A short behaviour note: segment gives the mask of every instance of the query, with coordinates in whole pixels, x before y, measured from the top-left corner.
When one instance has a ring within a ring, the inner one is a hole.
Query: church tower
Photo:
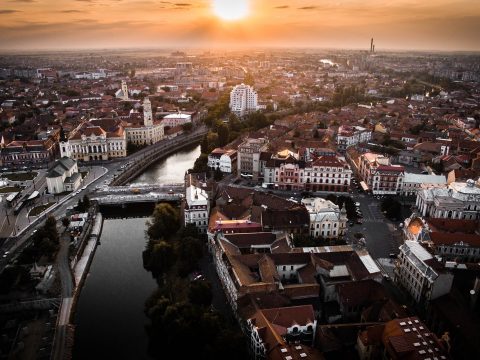
[[[153,119],[152,108],[151,103],[148,97],[146,99],[145,97],[143,104],[144,124],[145,127],[153,126]]]
[[[122,80],[121,91],[122,89],[123,96],[123,100],[129,100],[128,89],[127,84],[125,80]]]

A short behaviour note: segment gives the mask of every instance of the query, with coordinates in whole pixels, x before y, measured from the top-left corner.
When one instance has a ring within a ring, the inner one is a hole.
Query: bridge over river
[[[92,199],[96,201],[101,205],[121,205],[131,203],[145,203],[165,201],[174,202],[183,200],[185,188],[183,183],[177,183],[175,184],[143,185],[136,185],[112,187],[104,187],[96,192]]]

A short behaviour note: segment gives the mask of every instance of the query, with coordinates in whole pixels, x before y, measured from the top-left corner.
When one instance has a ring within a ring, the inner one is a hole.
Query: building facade
[[[143,105],[143,123],[128,123],[125,127],[127,142],[132,143],[136,145],[150,145],[154,144],[158,142],[164,138],[164,124],[160,121],[155,121],[154,123],[151,103],[149,99],[145,98]]]
[[[52,168],[48,172],[46,177],[48,192],[51,194],[57,194],[62,193],[68,191],[74,191],[80,186],[81,182],[81,176],[78,172],[77,162],[67,157],[63,157],[56,161]]]
[[[238,146],[238,161],[237,159],[238,174],[241,174],[249,176],[255,181],[259,179],[260,175],[260,153],[267,150],[267,140],[262,138],[257,139],[253,139],[249,138]]]
[[[195,185],[190,185],[186,190],[186,194],[185,199],[183,213],[184,211],[184,225],[191,224],[196,226],[200,233],[206,233],[208,228],[209,216],[209,211],[210,209],[208,195],[204,190],[194,186]]]
[[[395,281],[405,288],[417,303],[425,305],[425,303],[449,293],[453,282],[453,275],[447,272],[441,263],[439,263],[419,242],[408,240],[399,247],[400,251],[395,269]]]
[[[352,172],[349,166],[344,159],[336,156],[321,156],[307,165],[303,173],[305,188],[308,191],[319,191],[342,192],[348,192],[349,190],[352,176]]]
[[[375,195],[395,195],[401,193],[403,188],[404,176],[404,167],[400,165],[392,165],[389,158],[382,155],[371,153],[367,153],[360,156],[359,170],[359,174],[371,192]]]
[[[416,206],[422,216],[438,218],[465,219],[480,219],[480,181],[469,180],[466,182],[452,182],[446,187],[423,188],[417,192]]]
[[[337,137],[337,148],[341,153],[345,152],[348,147],[361,143],[365,143],[370,141],[372,135],[371,131],[365,128],[358,126],[351,126],[343,125],[339,127]]]
[[[83,161],[85,162],[102,160],[103,161],[115,158],[125,157],[128,154],[126,150],[127,146],[126,133],[120,121],[112,119],[103,119],[101,120],[92,120],[82,123],[78,128],[74,130],[68,141],[60,143],[60,152],[62,157],[69,157],[77,161]]]
[[[258,97],[257,93],[251,86],[243,84],[235,86],[232,90],[230,94],[230,110],[236,115],[241,117],[249,113],[257,110],[258,106]]]
[[[321,237],[327,239],[341,238],[345,234],[347,221],[347,214],[345,208],[340,209],[339,206],[328,200],[321,198],[306,198],[301,201],[309,213],[310,217],[310,236],[315,237]]]

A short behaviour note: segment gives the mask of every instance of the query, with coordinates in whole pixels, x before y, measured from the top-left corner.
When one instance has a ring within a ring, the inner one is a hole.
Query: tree
[[[193,129],[193,125],[190,121],[190,123],[186,123],[182,125],[182,127],[183,131],[188,133],[192,131]]]
[[[188,295],[189,300],[191,304],[207,307],[211,305],[212,299],[211,285],[208,281],[204,280],[198,280],[192,282],[189,288]]]
[[[203,254],[203,243],[199,239],[191,237],[185,237],[176,242],[175,252],[178,259],[178,273],[180,277],[185,277],[193,271],[198,268],[198,262]]]
[[[162,240],[163,241],[150,241],[146,249],[143,254],[144,267],[151,272],[156,277],[167,272],[172,267],[176,260],[173,246],[167,242]]]
[[[150,239],[160,239],[162,238],[167,239],[173,236],[178,230],[180,226],[180,221],[179,212],[168,203],[161,203],[156,205],[153,213],[151,219],[147,223],[148,228],[147,233]]]
[[[217,167],[214,172],[214,180],[218,182],[222,180],[223,178],[223,174],[219,167]]]
[[[218,134],[218,138],[217,140],[218,146],[222,147],[222,146],[226,145],[229,141],[229,129],[227,125],[223,123],[222,123],[218,126],[217,130]]]
[[[190,169],[189,172],[192,173],[199,173],[206,172],[209,170],[208,167],[208,155],[204,153],[202,153],[195,161],[193,169]]]
[[[64,217],[62,220],[62,225],[66,228],[68,227],[70,223],[70,219],[68,217]]]

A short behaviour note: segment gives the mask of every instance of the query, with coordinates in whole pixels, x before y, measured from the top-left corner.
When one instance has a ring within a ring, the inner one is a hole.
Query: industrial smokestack
[[[373,52],[373,45],[374,47],[373,42],[373,38],[371,38],[371,43],[370,52]]]
[[[375,51],[375,44],[373,44],[372,51],[373,54]]]

